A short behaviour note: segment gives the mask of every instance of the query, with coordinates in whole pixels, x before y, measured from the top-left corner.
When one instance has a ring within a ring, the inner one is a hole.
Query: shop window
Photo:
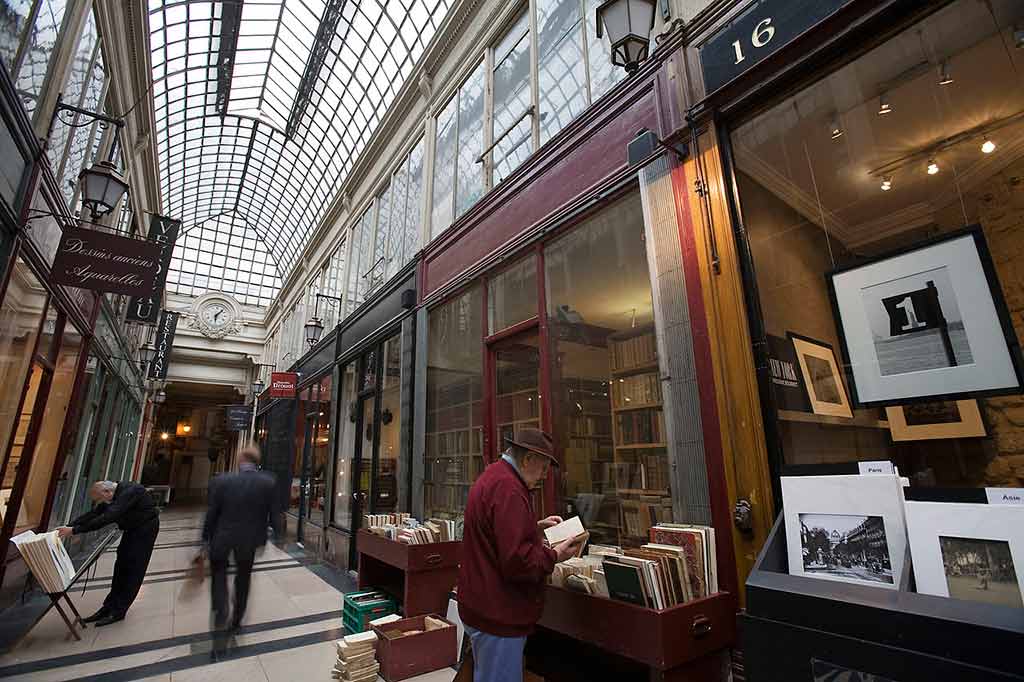
[[[397,510],[400,483],[399,460],[401,448],[400,432],[401,412],[401,337],[397,335],[385,341],[380,414],[380,433],[378,466],[375,476],[375,484],[373,488],[375,497],[374,513],[390,513]],[[368,461],[368,456],[364,453],[364,462]]]
[[[739,202],[757,276],[756,282],[772,373],[761,379],[772,386],[774,415],[784,471],[800,466],[864,460],[891,460],[917,485],[964,486],[1021,486],[1024,482],[1020,458],[1022,408],[1020,398],[988,397],[974,390],[958,403],[926,386],[952,366],[966,368],[956,376],[971,379],[991,359],[978,350],[986,337],[1006,339],[998,324],[971,327],[966,321],[997,292],[1005,301],[1012,324],[1011,344],[1024,337],[1024,155],[1024,70],[1008,36],[1024,19],[1024,4],[1013,2],[980,3],[962,0],[947,6],[826,77],[736,127],[731,136]],[[959,283],[968,265],[940,262],[927,248],[967,227],[979,230],[993,259],[995,281],[968,296]],[[861,267],[898,252],[910,255],[873,270],[852,290],[836,278],[836,299],[859,301],[861,312],[842,318],[827,286],[834,271]],[[868,373],[883,376],[884,390],[869,392]],[[933,309],[942,311],[942,325],[929,324]],[[858,403],[857,394],[874,396],[871,408]],[[950,378],[941,390],[954,391],[957,383]]]
[[[551,380],[556,442],[563,458],[563,495],[591,532],[593,542],[632,546],[646,542],[651,523],[672,520],[671,485],[655,338],[651,289],[644,238],[643,214],[638,194],[610,207],[545,248],[545,276],[551,347]]]
[[[487,290],[489,334],[493,334],[519,323],[535,317],[538,313],[536,257],[531,255],[489,280]]]
[[[33,364],[33,356],[46,307],[46,293],[41,283],[26,263],[19,258],[15,262],[0,310],[0,385],[7,388],[0,393],[0,447],[5,455],[0,493],[0,515],[5,514],[24,435],[27,431],[27,424],[19,413],[23,390]],[[33,372],[24,404],[31,407],[38,380],[37,372]]]
[[[309,504],[311,509],[310,516],[313,512],[317,513],[317,520],[323,516],[326,502],[326,474],[328,466],[330,449],[330,437],[332,417],[332,375],[328,374],[317,383],[318,408],[312,417],[313,421],[311,451],[311,479]]]
[[[492,185],[498,184],[521,164],[533,152],[532,116],[527,115],[531,102],[531,70],[529,24],[529,15],[525,10],[494,48],[492,81],[493,99],[492,130],[493,147],[492,154]]]
[[[425,518],[461,518],[471,484],[482,472],[484,464],[482,443],[484,416],[482,390],[482,338],[483,334],[481,288],[477,285],[452,299],[430,310],[428,320],[426,412],[423,503]]]
[[[84,402],[78,414],[78,423],[73,426],[77,429],[74,442],[64,461],[64,468],[58,480],[53,511],[50,517],[50,528],[65,525],[70,521],[72,503],[75,497],[76,487],[79,483],[81,471],[85,463],[87,446],[93,438],[98,419],[99,409],[99,401],[103,386],[103,368],[97,355],[91,353],[86,366],[80,393],[84,398]],[[169,458],[160,461],[162,465],[166,461],[166,469],[160,473],[164,474],[155,481],[144,481],[148,484],[167,484],[169,480],[169,468],[170,462]]]
[[[352,528],[352,470],[354,463],[357,433],[354,411],[358,406],[357,375],[355,371],[355,363],[348,363],[341,374],[340,401],[338,413],[340,419],[336,436],[339,440],[335,465],[334,500],[332,516],[334,524],[345,529]]]

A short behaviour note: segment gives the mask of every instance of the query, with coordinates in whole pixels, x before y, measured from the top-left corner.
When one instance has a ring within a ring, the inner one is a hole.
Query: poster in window
[[[1024,384],[1020,344],[1014,333],[982,232],[975,227],[932,242],[828,275],[843,351],[851,370],[854,402],[868,407],[920,401],[951,400],[1020,393]]]
[[[793,343],[790,339],[767,334],[768,363],[769,377],[777,410],[790,411],[811,412],[811,409]]]

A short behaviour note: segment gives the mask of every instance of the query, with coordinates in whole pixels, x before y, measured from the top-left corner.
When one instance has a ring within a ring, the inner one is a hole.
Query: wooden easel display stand
[[[431,614],[446,614],[449,596],[457,580],[461,542],[450,542],[410,545],[385,538],[361,529],[356,538],[359,557],[358,566],[358,585],[360,589],[374,588],[387,592],[401,602],[403,615],[407,617]]]
[[[736,599],[731,593],[724,592],[659,611],[548,585],[544,612],[528,647],[527,665],[532,672],[542,675],[547,682],[567,682],[597,679],[592,674],[606,675],[601,679],[644,680],[651,682],[691,682],[723,679],[723,654],[734,644],[736,631]],[[563,655],[552,655],[561,649]]]

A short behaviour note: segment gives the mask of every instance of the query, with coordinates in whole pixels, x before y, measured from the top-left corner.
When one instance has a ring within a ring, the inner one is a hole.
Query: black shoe
[[[101,627],[125,620],[125,614],[111,613],[110,614],[99,620],[95,623],[95,627]]]
[[[108,616],[110,613],[109,609],[105,605],[92,615],[86,618],[82,619],[81,623],[85,624],[92,623],[100,620]]]

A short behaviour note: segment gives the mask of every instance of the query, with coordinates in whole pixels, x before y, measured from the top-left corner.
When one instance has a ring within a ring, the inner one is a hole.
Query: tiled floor
[[[202,512],[169,510],[161,516],[161,530],[142,590],[124,621],[102,628],[88,627],[80,631],[83,640],[75,642],[57,613],[51,610],[11,652],[0,656],[0,678],[14,682],[119,682],[138,679],[147,682],[282,682],[332,680],[330,672],[336,656],[334,642],[341,634],[342,593],[307,568],[308,559],[299,552],[290,553],[269,544],[257,560],[244,627],[216,663],[211,660],[209,581],[193,589],[185,578],[187,569],[198,548]],[[83,616],[93,613],[101,604],[109,586],[115,555],[111,551],[100,557],[95,574],[84,593],[79,586],[70,596]],[[413,679],[409,682],[451,682],[455,672],[447,669]]]

